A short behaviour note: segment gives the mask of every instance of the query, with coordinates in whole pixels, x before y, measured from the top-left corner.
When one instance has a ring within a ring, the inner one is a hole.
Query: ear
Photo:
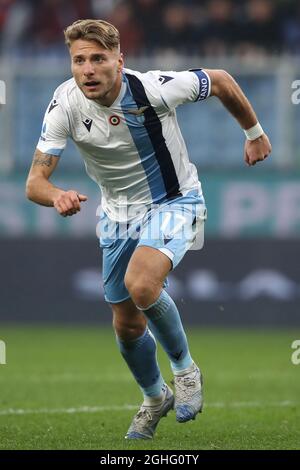
[[[118,71],[119,72],[121,72],[124,66],[124,62],[123,53],[120,53],[118,61],[119,62]]]

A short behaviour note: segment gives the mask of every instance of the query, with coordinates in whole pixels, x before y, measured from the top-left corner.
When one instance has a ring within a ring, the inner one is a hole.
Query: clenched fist
[[[64,217],[71,216],[75,214],[81,210],[80,203],[88,200],[87,196],[80,194],[73,190],[63,191],[54,199],[53,205],[59,214]]]
[[[262,161],[270,155],[272,148],[268,136],[264,134],[256,140],[251,141],[247,139],[245,144],[244,155],[244,159],[246,163],[250,166],[254,166],[257,162]]]

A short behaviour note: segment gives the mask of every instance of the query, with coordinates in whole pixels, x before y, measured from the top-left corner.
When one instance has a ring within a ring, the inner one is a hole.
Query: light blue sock
[[[121,340],[120,338],[116,337],[119,348],[122,355],[145,396],[151,397],[155,397],[161,394],[164,381],[160,372],[156,356],[156,342],[148,328],[147,327],[144,333],[141,337],[134,340],[128,341]]]
[[[148,324],[155,337],[158,340],[169,357],[173,371],[180,371],[189,367],[193,361],[190,354],[186,337],[178,310],[174,302],[166,291],[162,290],[160,295],[156,302],[143,311],[148,320]]]

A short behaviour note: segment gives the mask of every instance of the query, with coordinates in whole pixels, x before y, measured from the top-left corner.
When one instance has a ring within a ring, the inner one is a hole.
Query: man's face
[[[98,100],[102,104],[107,106],[111,105],[116,98],[119,92],[122,80],[121,73],[123,66],[123,60],[122,56],[117,49],[111,50],[106,49],[96,42],[79,39],[73,42],[70,48],[70,52],[72,63],[72,72],[78,86],[88,99]]]

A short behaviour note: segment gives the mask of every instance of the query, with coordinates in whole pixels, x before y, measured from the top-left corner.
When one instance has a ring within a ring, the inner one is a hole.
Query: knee
[[[141,308],[146,308],[150,305],[154,303],[158,297],[162,286],[156,284],[152,282],[148,279],[141,277],[135,280],[130,274],[126,274],[125,279],[125,285],[135,305]]]
[[[146,327],[146,320],[143,314],[137,310],[130,315],[124,314],[124,312],[116,311],[113,307],[113,327],[118,338],[122,340],[133,340],[143,335]]]
[[[142,336],[145,330],[146,326],[146,321],[135,321],[137,322],[128,321],[117,318],[114,317],[113,322],[113,326],[116,334],[118,338],[125,341],[129,341],[133,340]]]

